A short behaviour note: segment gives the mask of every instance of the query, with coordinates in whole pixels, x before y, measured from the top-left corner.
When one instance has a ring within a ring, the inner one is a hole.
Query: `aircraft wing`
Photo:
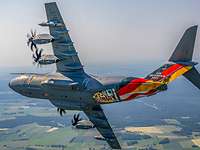
[[[58,72],[70,72],[83,71],[83,67],[79,59],[76,51],[67,29],[61,15],[57,6],[56,2],[51,2],[53,3],[45,3],[45,7],[47,18],[47,22],[50,22],[55,24],[53,25],[49,25],[50,34],[54,37],[54,41],[52,43],[53,50],[54,54],[57,58],[62,60],[56,63]]]
[[[108,122],[106,117],[100,105],[97,105],[87,110],[84,110],[85,114],[88,116],[89,120],[93,123],[96,128],[105,139],[109,145],[110,145],[112,149],[121,149],[120,145],[111,127]]]

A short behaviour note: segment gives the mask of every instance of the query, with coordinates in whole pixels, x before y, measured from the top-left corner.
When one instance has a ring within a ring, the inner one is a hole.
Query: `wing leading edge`
[[[107,142],[111,147],[111,148],[116,149],[121,149],[121,147],[111,127],[108,122],[106,117],[100,105],[97,105],[90,108],[91,109],[84,110],[85,113],[88,117],[90,121],[94,124],[96,128],[105,139]]]
[[[53,50],[54,54],[57,58],[61,60],[57,64],[57,71],[60,72],[78,72],[83,71],[83,67],[79,59],[76,51],[67,29],[61,15],[57,6],[56,2],[51,2],[53,3],[45,3],[45,8],[47,17],[47,21],[52,23],[55,25],[49,25],[50,34],[54,37],[55,40],[52,43]]]

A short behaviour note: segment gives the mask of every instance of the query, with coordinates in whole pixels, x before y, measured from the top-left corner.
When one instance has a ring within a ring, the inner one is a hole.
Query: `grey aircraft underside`
[[[200,89],[200,77],[197,71],[194,67],[195,63],[191,61],[196,34],[197,26],[194,26],[190,28],[185,32],[183,37],[172,56],[169,64],[166,64],[145,78],[123,77],[99,77],[90,75],[85,72],[73,44],[61,15],[55,2],[51,3],[46,3],[45,8],[47,17],[47,21],[40,24],[40,26],[49,27],[50,34],[54,39],[52,42],[53,52],[56,58],[60,60],[56,62],[56,73],[49,74],[45,74],[23,73],[10,81],[9,86],[15,91],[25,96],[34,98],[47,99],[60,110],[76,110],[83,111],[88,117],[94,126],[100,133],[110,146],[112,149],[122,149],[110,125],[109,124],[101,106],[101,104],[115,103],[117,102],[129,100],[145,96],[150,96],[167,89],[167,84],[177,77],[177,70],[179,75],[183,75]],[[185,42],[190,52],[188,54],[179,52],[182,50],[180,45],[184,46]],[[187,41],[188,37],[191,41]]]

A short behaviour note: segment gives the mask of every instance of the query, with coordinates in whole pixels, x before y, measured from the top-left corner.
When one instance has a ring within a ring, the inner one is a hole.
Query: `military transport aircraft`
[[[169,60],[169,62],[144,78],[132,77],[100,77],[87,74],[84,70],[68,33],[68,31],[62,18],[55,2],[50,3],[46,3],[45,6],[47,17],[47,21],[40,25],[49,27],[50,35],[55,38],[52,44],[54,54],[60,61],[56,62],[56,66],[57,68],[56,73],[49,74],[45,74],[23,73],[18,77],[10,81],[9,86],[15,91],[25,96],[34,98],[47,99],[58,108],[58,110],[61,114],[66,112],[64,110],[77,110],[82,111],[87,115],[89,119],[102,136],[102,139],[106,140],[112,149],[122,149],[102,109],[101,104],[108,104],[132,100],[142,97],[151,96],[160,92],[167,90],[167,85],[172,81],[181,75],[185,77],[190,81],[198,88],[200,89],[200,75],[194,66],[198,63],[192,61],[192,58],[195,41],[197,30],[197,26],[193,26],[186,30],[183,36]]]

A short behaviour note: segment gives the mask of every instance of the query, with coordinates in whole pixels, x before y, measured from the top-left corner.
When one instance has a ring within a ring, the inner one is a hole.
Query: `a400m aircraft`
[[[169,59],[169,63],[165,64],[144,78],[132,77],[105,77],[91,76],[85,72],[68,33],[68,31],[62,18],[55,2],[50,3],[46,3],[45,6],[47,17],[47,22],[41,25],[49,27],[50,33],[54,38],[52,45],[54,54],[59,60],[56,64],[57,69],[55,73],[49,74],[45,74],[23,73],[18,77],[10,81],[9,85],[13,90],[22,95],[33,98],[47,99],[61,111],[70,110],[76,110],[83,111],[94,125],[110,146],[112,149],[122,149],[110,125],[109,124],[101,106],[103,104],[108,104],[132,100],[142,97],[151,96],[160,92],[167,90],[167,84],[182,75],[185,77],[198,88],[200,89],[200,75],[194,66],[198,63],[192,61],[193,52],[197,30],[197,26],[193,26],[187,29],[174,51]]]

